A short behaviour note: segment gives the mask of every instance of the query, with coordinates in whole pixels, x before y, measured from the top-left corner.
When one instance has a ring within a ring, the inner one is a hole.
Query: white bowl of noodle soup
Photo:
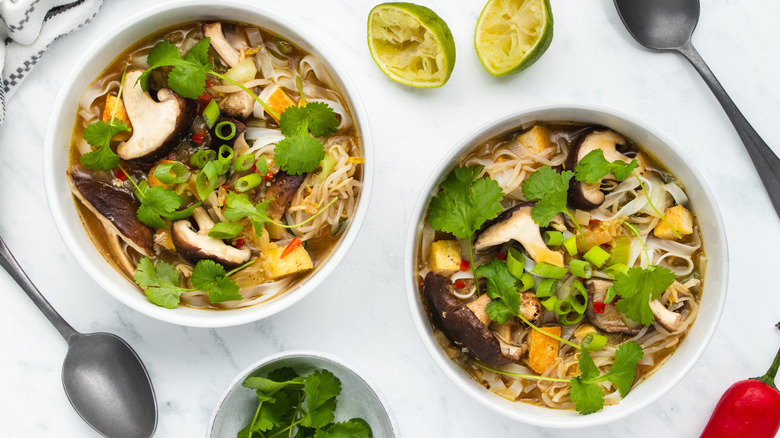
[[[660,397],[680,382],[702,354],[715,330],[725,304],[727,279],[727,244],[722,220],[714,199],[703,178],[684,154],[657,130],[634,118],[616,111],[592,106],[560,105],[518,111],[483,124],[453,148],[432,172],[414,208],[408,231],[405,252],[405,279],[408,303],[418,332],[426,348],[442,371],[471,397],[486,406],[510,418],[533,425],[554,428],[577,428],[595,426],[613,421],[642,409]],[[698,219],[703,246],[706,252],[706,271],[698,305],[698,315],[675,351],[656,367],[621,400],[589,415],[581,415],[572,409],[553,409],[542,405],[507,400],[491,392],[454,361],[436,339],[436,332],[448,343],[431,321],[423,298],[418,271],[421,241],[429,202],[448,173],[461,162],[467,154],[486,141],[511,131],[530,128],[534,122],[574,122],[604,126],[621,134],[655,156],[675,176],[684,184],[690,206]]]
[[[372,183],[373,161],[370,132],[365,110],[355,87],[344,68],[328,48],[292,18],[280,16],[268,7],[231,1],[196,0],[167,3],[146,10],[113,27],[76,63],[63,83],[62,88],[54,103],[45,139],[44,174],[48,201],[59,231],[69,249],[80,264],[95,281],[121,302],[142,313],[166,322],[195,327],[221,327],[247,323],[275,314],[302,299],[322,282],[343,258],[353,242],[365,217]],[[315,76],[325,68],[353,118],[355,138],[363,158],[358,194],[352,201],[352,212],[337,241],[307,275],[267,300],[261,299],[259,303],[224,310],[212,311],[181,305],[173,310],[153,305],[137,286],[104,258],[86,232],[66,179],[66,172],[69,168],[70,144],[82,94],[113,60],[131,46],[153,34],[180,23],[222,20],[252,25],[279,35],[314,57],[307,65]]]

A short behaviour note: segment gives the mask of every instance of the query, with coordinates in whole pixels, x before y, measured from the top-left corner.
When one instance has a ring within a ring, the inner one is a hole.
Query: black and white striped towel
[[[52,42],[64,35],[87,24],[95,16],[103,0],[0,0],[0,36],[4,43],[0,47],[0,69],[2,73],[2,87],[0,87],[0,125],[4,119],[6,103]]]

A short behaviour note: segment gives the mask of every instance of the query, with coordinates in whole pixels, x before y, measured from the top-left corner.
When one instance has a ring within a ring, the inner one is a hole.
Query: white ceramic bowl
[[[352,244],[366,215],[368,199],[372,189],[373,153],[367,116],[356,87],[349,78],[346,70],[327,47],[291,17],[283,17],[273,12],[272,7],[226,0],[189,0],[165,3],[137,14],[114,27],[100,38],[71,69],[53,105],[44,143],[44,175],[47,197],[54,220],[68,248],[80,264],[95,281],[121,302],[140,312],[163,321],[181,325],[200,327],[220,327],[248,323],[274,314],[302,299],[322,282],[342,259]],[[176,24],[196,20],[226,20],[250,23],[272,31],[288,39],[319,59],[331,73],[350,105],[364,153],[363,184],[359,202],[344,236],[329,256],[305,279],[274,301],[241,309],[217,311],[181,307],[173,310],[162,308],[150,303],[142,292],[113,269],[97,250],[84,230],[67,183],[65,173],[68,166],[69,147],[79,99],[83,91],[113,59],[133,44],[153,33]]]
[[[373,438],[394,438],[396,428],[394,419],[381,395],[369,381],[341,360],[327,354],[313,351],[292,351],[278,354],[261,360],[251,365],[236,377],[222,396],[213,413],[207,432],[207,437],[221,438],[235,436],[251,419],[257,406],[257,397],[254,391],[243,387],[242,382],[249,376],[266,376],[269,371],[284,367],[290,367],[303,376],[319,369],[325,369],[331,372],[341,381],[342,389],[341,394],[337,397],[336,422],[344,421],[354,418],[362,418],[372,427]]]
[[[555,428],[577,428],[594,426],[610,422],[639,410],[656,400],[678,383],[693,366],[705,349],[715,330],[725,303],[727,280],[727,244],[722,220],[714,199],[703,178],[688,159],[666,138],[656,130],[629,116],[611,110],[589,106],[546,106],[517,112],[487,123],[477,129],[454,147],[436,168],[423,188],[410,221],[405,250],[405,279],[408,301],[415,325],[428,351],[446,375],[469,395],[481,403],[506,416],[533,425]],[[549,409],[520,402],[510,402],[490,392],[449,359],[433,336],[432,326],[424,310],[416,279],[417,244],[427,206],[437,187],[464,154],[487,139],[534,121],[573,121],[600,124],[613,129],[645,147],[670,169],[685,185],[690,201],[699,221],[708,262],[699,314],[688,335],[676,351],[662,367],[634,389],[618,404],[589,415],[581,415],[574,411]]]

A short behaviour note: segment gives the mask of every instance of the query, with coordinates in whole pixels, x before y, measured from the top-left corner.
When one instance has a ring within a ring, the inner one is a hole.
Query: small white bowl
[[[278,354],[261,360],[248,367],[234,379],[222,396],[213,413],[207,432],[207,437],[221,438],[234,436],[251,420],[257,405],[257,397],[254,391],[242,386],[243,381],[250,376],[266,376],[269,371],[284,367],[290,367],[303,376],[319,369],[329,370],[341,381],[342,389],[341,394],[337,397],[336,422],[344,421],[354,418],[362,418],[370,425],[374,438],[394,438],[396,428],[394,419],[381,395],[367,379],[341,360],[325,353],[310,351],[293,351]]]
[[[656,400],[680,382],[702,354],[714,333],[725,303],[728,279],[727,242],[721,217],[713,196],[701,175],[686,156],[657,130],[632,117],[612,110],[591,106],[562,105],[541,107],[516,112],[484,124],[455,146],[433,171],[414,207],[408,231],[405,252],[405,279],[408,302],[417,331],[429,353],[447,376],[473,398],[492,409],[510,418],[533,425],[554,428],[578,428],[594,426],[614,421],[639,410]],[[589,415],[582,415],[570,410],[556,410],[519,402],[510,402],[487,390],[448,357],[433,336],[433,329],[421,301],[421,296],[416,279],[417,244],[428,204],[440,183],[465,154],[487,139],[534,121],[573,121],[604,125],[626,136],[652,153],[684,184],[694,211],[698,218],[708,261],[698,317],[685,339],[665,364],[635,388],[618,404]]]
[[[54,102],[44,141],[44,177],[47,197],[55,223],[68,248],[80,264],[94,280],[118,300],[141,313],[166,322],[193,327],[218,327],[238,325],[258,320],[274,314],[302,299],[320,284],[334,269],[343,258],[355,239],[366,215],[369,197],[372,189],[373,153],[367,115],[357,90],[344,68],[328,48],[296,21],[276,14],[271,7],[230,0],[190,0],[165,3],[139,13],[114,27],[99,39],[72,68]],[[330,72],[350,105],[364,153],[363,184],[359,202],[344,236],[329,256],[307,277],[274,301],[240,309],[214,311],[182,307],[173,310],[159,307],[149,302],[143,293],[114,269],[97,250],[84,229],[76,209],[65,175],[69,162],[70,139],[75,122],[79,98],[84,90],[112,60],[131,45],[153,33],[176,24],[196,20],[226,20],[250,23],[279,34],[318,58]]]

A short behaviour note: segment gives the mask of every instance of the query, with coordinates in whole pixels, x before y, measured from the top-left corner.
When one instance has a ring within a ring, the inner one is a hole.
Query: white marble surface
[[[679,55],[651,53],[635,43],[624,29],[610,0],[553,0],[556,36],[547,54],[529,70],[506,78],[490,78],[476,59],[472,42],[474,25],[483,1],[426,0],[451,25],[459,54],[454,72],[447,86],[434,90],[409,89],[391,82],[374,66],[365,44],[366,16],[375,1],[337,0],[286,0],[272,3],[283,15],[296,16],[334,49],[361,90],[371,120],[377,157],[375,188],[368,217],[352,250],[330,278],[305,300],[274,317],[237,327],[214,330],[184,328],[163,323],[136,313],[109,296],[77,264],[57,234],[45,200],[41,167],[41,149],[51,101],[67,71],[86,45],[135,10],[158,2],[154,0],[107,0],[93,24],[54,43],[8,106],[7,122],[0,130],[0,234],[53,306],[79,331],[110,331],[124,337],[145,361],[155,385],[159,406],[158,437],[202,437],[213,408],[226,385],[247,365],[271,353],[292,349],[318,349],[343,358],[371,377],[389,401],[403,437],[555,436],[567,437],[698,436],[720,394],[734,381],[764,373],[780,342],[778,289],[775,275],[780,244],[780,223],[730,122],[696,72]],[[476,125],[513,110],[551,103],[591,103],[613,108],[645,120],[676,142],[695,161],[715,194],[725,221],[730,248],[730,289],[722,322],[703,357],[681,384],[649,407],[611,425],[579,431],[544,430],[507,420],[473,401],[439,372],[418,338],[411,321],[402,284],[403,236],[413,203],[434,162]],[[0,283],[4,299],[0,311],[0,437],[43,436],[91,437],[96,435],[71,408],[60,384],[60,371],[67,344],[4,271]],[[780,89],[777,85],[780,3],[772,0],[715,0],[704,2],[694,43],[739,107],[770,146],[780,153]]]

